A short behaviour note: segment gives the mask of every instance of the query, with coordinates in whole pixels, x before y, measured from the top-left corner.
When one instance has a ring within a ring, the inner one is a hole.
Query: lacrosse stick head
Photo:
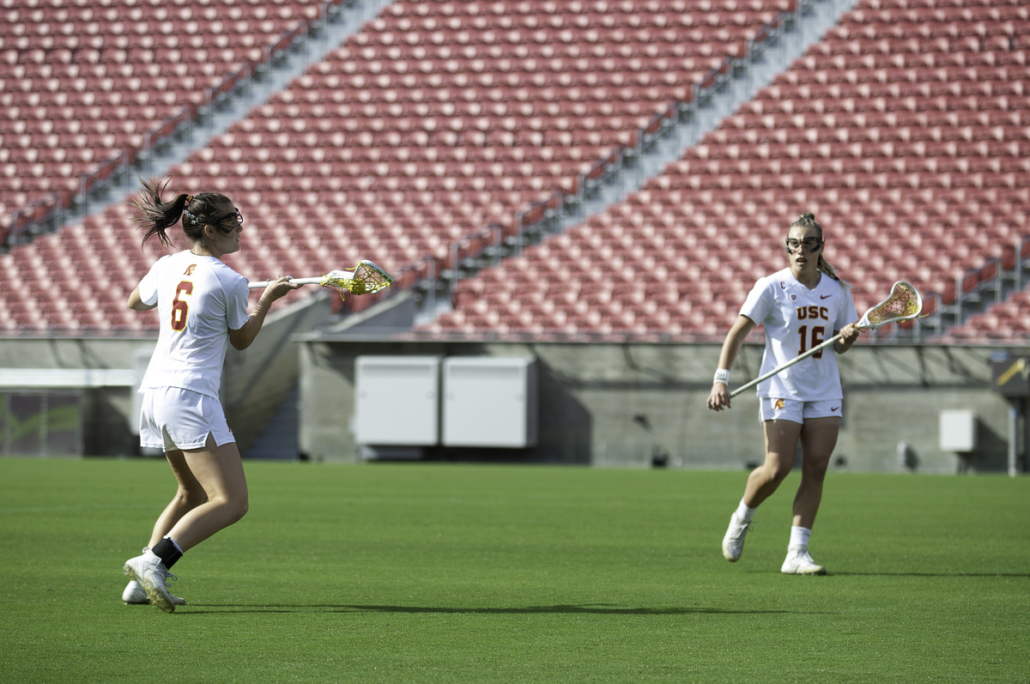
[[[338,290],[343,298],[345,291],[358,295],[363,294],[373,294],[390,287],[394,279],[383,269],[371,261],[361,260],[354,271],[340,270],[334,270],[324,276],[320,283],[322,287],[333,288]]]
[[[922,302],[921,296],[911,284],[900,280],[892,286],[891,292],[888,298],[868,310],[858,323],[858,328],[869,329],[875,329],[891,323],[895,323],[916,318],[921,314]]]

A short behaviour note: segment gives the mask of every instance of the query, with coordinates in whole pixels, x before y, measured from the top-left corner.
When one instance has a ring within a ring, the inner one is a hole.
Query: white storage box
[[[940,410],[939,445],[942,451],[968,453],[976,450],[976,432],[977,422],[975,414],[972,410]]]
[[[361,356],[356,359],[355,391],[356,395],[355,426],[356,440],[359,445],[393,445],[432,446],[439,443],[439,371],[441,356]]]
[[[537,366],[534,358],[474,357],[449,357],[443,363],[443,442],[444,446],[524,448],[536,445],[538,428]]]

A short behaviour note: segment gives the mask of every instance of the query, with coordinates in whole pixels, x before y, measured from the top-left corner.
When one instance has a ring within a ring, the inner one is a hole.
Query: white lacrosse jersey
[[[832,337],[845,325],[857,321],[858,317],[850,292],[835,279],[823,274],[817,286],[811,290],[796,280],[790,269],[786,269],[759,279],[745,301],[740,313],[765,328],[765,348],[760,374],[764,374],[795,358],[809,349]],[[831,346],[760,383],[757,392],[759,397],[814,401],[843,399],[836,354]]]
[[[247,279],[213,257],[196,255],[187,250],[160,258],[138,285],[142,302],[149,305],[156,303],[160,324],[158,341],[140,388],[175,387],[191,390],[218,399],[229,329],[238,330],[248,321],[247,301],[249,292]]]

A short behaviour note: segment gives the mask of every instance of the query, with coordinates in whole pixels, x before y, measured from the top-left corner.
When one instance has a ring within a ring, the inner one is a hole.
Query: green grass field
[[[758,513],[741,562],[730,564],[721,558],[720,541],[744,485],[745,473],[435,465],[324,465],[247,462],[251,509],[243,521],[187,553],[174,570],[181,578],[172,589],[190,602],[169,616],[149,606],[123,606],[121,564],[146,544],[151,524],[174,491],[174,478],[162,461],[0,459],[0,680],[12,682],[626,682],[659,681],[805,682],[1030,681],[1030,478],[831,474],[810,551],[831,573],[824,577],[783,576],[779,572],[788,537],[795,476]]]

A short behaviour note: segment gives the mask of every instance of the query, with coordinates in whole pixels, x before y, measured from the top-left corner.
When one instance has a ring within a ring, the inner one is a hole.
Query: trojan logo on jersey
[[[190,264],[184,273],[184,275],[188,276],[192,275],[197,265],[195,264]]]
[[[773,406],[774,410],[780,410],[784,408],[785,404],[785,400],[781,398],[774,399]]]

